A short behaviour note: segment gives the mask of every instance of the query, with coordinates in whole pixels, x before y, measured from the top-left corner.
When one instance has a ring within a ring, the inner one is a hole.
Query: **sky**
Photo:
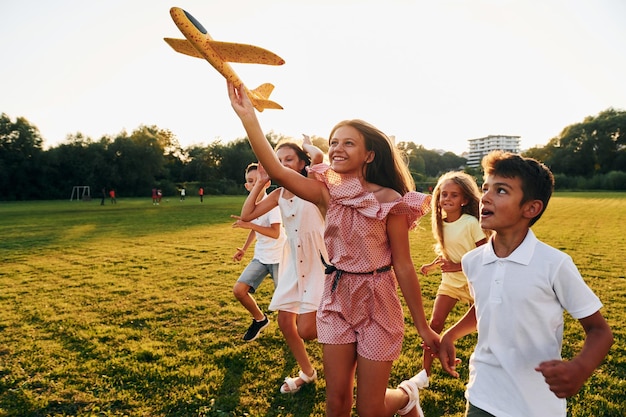
[[[257,45],[277,53],[287,62],[282,66],[231,64],[249,89],[269,81],[276,86],[271,98],[285,108],[258,113],[263,131],[300,139],[302,133],[326,138],[337,121],[360,117],[400,141],[411,141],[428,149],[441,149],[459,154],[468,150],[468,140],[494,134],[520,136],[522,149],[544,145],[564,128],[609,108],[626,110],[626,2],[622,0],[228,0],[93,0],[0,0],[0,33],[2,56],[0,63],[0,111],[13,119],[24,117],[41,132],[45,148],[58,145],[77,132],[96,140],[146,125],[171,130],[183,147],[244,138],[246,134],[229,103],[224,79],[208,62],[176,53],[163,41],[164,37],[183,38],[169,15],[169,8],[177,5],[193,15],[216,40]]]

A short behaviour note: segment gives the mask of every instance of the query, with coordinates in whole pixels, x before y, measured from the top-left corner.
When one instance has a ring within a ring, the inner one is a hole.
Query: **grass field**
[[[278,393],[284,377],[296,374],[298,369],[285,344],[274,319],[262,337],[249,344],[239,341],[250,321],[244,309],[234,299],[230,289],[250,257],[239,263],[231,261],[235,248],[242,245],[248,231],[231,228],[230,214],[239,212],[244,197],[206,197],[203,204],[192,198],[183,203],[173,200],[154,207],[149,199],[118,199],[118,205],[67,201],[12,203],[0,203],[0,416],[324,416],[324,385],[320,347],[315,341],[306,345],[321,378],[292,397]],[[569,416],[623,416],[626,405],[626,357],[623,343],[626,318],[625,244],[626,240],[626,193],[561,193],[554,196],[544,216],[533,229],[539,238],[571,255],[586,280],[606,305],[603,311],[617,340],[606,361],[569,404]],[[475,338],[468,337],[458,342],[461,378],[457,380],[444,375],[436,362],[430,388],[423,392],[422,403],[426,416],[461,416],[464,409],[463,385],[467,377],[467,363]],[[421,352],[414,329],[408,317],[403,355],[394,365],[390,383],[394,385],[421,369]],[[428,217],[423,219],[421,228],[411,235],[416,267],[434,258]],[[567,317],[564,354],[567,358],[579,349],[583,337],[579,324]],[[440,275],[434,274],[421,280],[426,307],[429,315]],[[268,307],[273,287],[268,279],[256,294],[262,309]],[[465,309],[459,305],[448,320],[458,319]]]

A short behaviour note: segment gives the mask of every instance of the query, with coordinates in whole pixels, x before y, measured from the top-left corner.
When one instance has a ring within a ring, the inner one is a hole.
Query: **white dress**
[[[316,312],[322,295],[325,277],[324,268],[320,256],[327,261],[328,257],[323,239],[324,229],[324,219],[316,205],[295,196],[288,199],[284,198],[282,189],[279,198],[279,205],[287,238],[280,261],[278,282],[269,309],[273,311],[281,310],[299,314]]]

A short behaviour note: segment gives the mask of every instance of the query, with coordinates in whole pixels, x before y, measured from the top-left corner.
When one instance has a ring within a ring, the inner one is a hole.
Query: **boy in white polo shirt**
[[[585,283],[572,260],[568,255],[538,240],[530,228],[540,217],[546,208],[553,189],[554,179],[549,169],[535,160],[496,150],[483,158],[484,180],[480,219],[481,227],[495,231],[488,243],[466,254],[462,260],[462,268],[466,275],[475,303],[461,320],[443,334],[439,354],[444,370],[457,378],[454,340],[478,330],[478,341],[469,363],[470,374],[466,392],[468,417],[490,416],[505,417],[566,417],[566,398],[576,394],[588,378],[605,358],[613,342],[612,332],[599,310],[602,306],[600,300]],[[578,319],[585,333],[584,345],[579,353],[568,361],[561,358],[561,344],[563,336],[563,310]]]

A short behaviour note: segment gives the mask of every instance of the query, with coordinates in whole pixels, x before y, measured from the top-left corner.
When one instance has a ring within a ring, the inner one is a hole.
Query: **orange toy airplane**
[[[245,63],[253,63],[271,65],[281,65],[286,62],[277,55],[265,49],[255,46],[243,44],[214,41],[206,30],[192,15],[180,8],[174,7],[169,10],[173,20],[186,39],[163,38],[177,52],[194,57],[206,59],[214,68],[236,87],[240,86],[242,82],[228,62]],[[265,83],[253,90],[246,89],[247,95],[256,109],[260,112],[267,108],[272,109],[283,109],[278,103],[269,100],[270,95],[274,88],[273,84]]]

